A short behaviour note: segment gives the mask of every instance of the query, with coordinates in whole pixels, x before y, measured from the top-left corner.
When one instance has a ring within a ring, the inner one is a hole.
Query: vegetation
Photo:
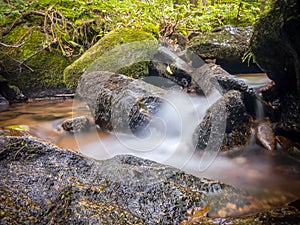
[[[82,53],[108,32],[117,28],[137,28],[152,33],[157,37],[161,36],[165,37],[175,32],[187,35],[193,31],[199,31],[204,32],[223,25],[228,24],[240,26],[245,26],[252,25],[261,13],[268,10],[270,0],[265,1],[261,0],[214,0],[191,1],[178,0],[176,1],[162,0],[66,0],[5,0],[0,2],[0,25],[1,27],[0,38],[9,33],[17,24],[25,22],[34,29],[40,29],[46,37],[43,46],[49,48],[54,45],[58,46],[65,56],[69,56]],[[23,43],[20,39],[19,42],[11,44],[17,46]],[[1,42],[0,45],[7,45]]]

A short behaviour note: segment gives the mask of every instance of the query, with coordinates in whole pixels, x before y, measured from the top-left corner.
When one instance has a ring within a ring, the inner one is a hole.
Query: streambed
[[[300,198],[300,170],[299,161],[289,156],[282,151],[268,152],[253,142],[252,144],[232,154],[224,153],[219,153],[216,155],[207,157],[203,152],[193,151],[187,159],[180,163],[174,159],[181,158],[182,148],[173,152],[163,151],[159,151],[160,155],[155,151],[139,154],[137,156],[144,156],[149,159],[174,166],[198,177],[204,177],[221,181],[247,191],[260,200],[262,208],[267,208],[275,206],[281,206],[287,203]],[[52,142],[60,147],[83,153],[91,158],[102,159],[112,157],[117,154],[136,154],[126,144],[133,142],[128,141],[125,143],[117,136],[112,133],[101,132],[94,127],[87,131],[74,134],[63,131],[60,125],[62,121],[73,116],[85,115],[91,118],[90,112],[85,104],[76,100],[70,99],[58,99],[52,100],[32,101],[28,103],[18,104],[11,105],[8,110],[0,113],[0,127],[14,126],[16,129],[21,125],[27,125],[20,128],[29,128],[26,132],[33,136]],[[256,77],[250,75],[242,77],[250,84],[258,86],[266,82],[267,78],[262,76]],[[168,140],[165,144],[164,148],[171,148],[173,140]],[[104,155],[98,151],[107,151]],[[172,160],[167,160],[170,156],[172,153]],[[237,214],[243,214],[243,212],[237,212]],[[179,154],[177,157],[173,154]]]

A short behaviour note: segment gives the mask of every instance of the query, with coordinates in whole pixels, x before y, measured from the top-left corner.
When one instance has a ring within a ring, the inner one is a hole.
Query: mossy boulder
[[[299,44],[300,36],[300,2],[297,0],[288,0],[284,1],[280,0],[275,0],[270,11],[265,15],[261,17],[254,27],[253,34],[250,44],[251,51],[254,53],[255,60],[267,74],[269,78],[275,81],[277,88],[279,89],[280,95],[284,95],[286,93],[297,92],[300,97],[300,42]]]
[[[275,134],[284,136],[298,143],[300,139],[300,109],[299,105],[300,101],[300,34],[300,2],[297,0],[275,0],[270,11],[259,20],[255,25],[253,35],[251,39],[250,46],[256,61],[267,74],[270,79],[274,81],[275,85],[270,85],[268,89],[263,90],[263,97],[272,103],[277,106],[272,114],[271,120],[275,125]]]
[[[252,27],[237,27],[226,25],[226,26],[218,28],[204,34],[202,34],[193,38],[189,41],[187,46],[189,50],[190,50],[204,59],[216,59],[216,63],[222,66],[226,70],[230,73],[234,73],[257,72],[261,70],[254,64],[248,65],[247,62],[242,63],[242,59],[244,55],[248,50],[249,43],[252,32]]]
[[[23,91],[25,95],[29,95],[37,91],[48,89],[65,89],[63,77],[63,72],[66,67],[74,61],[74,58],[70,57],[69,58],[65,57],[57,47],[53,46],[50,48],[45,48],[46,38],[44,34],[37,28],[33,27],[29,27],[25,24],[22,24],[16,27],[3,38],[2,42],[8,45],[20,45],[20,47],[14,48],[10,48],[3,46],[0,47],[1,52],[0,59],[2,61],[1,66],[1,72],[5,77],[9,83],[17,86]]]
[[[145,45],[142,44],[152,40],[154,45],[156,39],[150,34],[146,32],[134,29],[126,28],[124,29],[117,29],[111,32],[106,35],[101,39],[93,46],[89,49],[79,58],[64,70],[64,79],[67,87],[74,90],[77,86],[80,77],[85,71],[90,70],[99,70],[106,71],[117,72],[137,78],[144,75],[148,75],[148,68],[147,64],[143,63],[135,63],[128,65],[121,60],[128,60],[128,57],[135,57],[132,55],[127,55],[127,59],[123,56],[129,51],[137,51],[137,53],[139,49],[144,49]],[[129,45],[125,46],[125,49],[115,47],[119,46],[123,44],[133,43],[134,42],[137,44]],[[142,58],[136,60],[141,61],[146,60],[143,58]],[[137,57],[141,57],[138,54]]]

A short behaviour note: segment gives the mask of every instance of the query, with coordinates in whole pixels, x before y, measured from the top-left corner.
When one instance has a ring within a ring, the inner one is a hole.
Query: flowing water
[[[300,169],[299,162],[280,151],[271,153],[261,149],[258,145],[245,146],[242,150],[230,155],[194,151],[195,147],[192,140],[193,131],[204,115],[208,107],[217,100],[219,96],[203,97],[187,97],[186,95],[177,93],[166,97],[166,104],[149,126],[151,136],[139,137],[102,132],[93,127],[89,131],[73,134],[63,131],[60,126],[62,121],[73,116],[86,115],[91,118],[90,112],[85,104],[75,99],[61,100],[37,101],[9,106],[7,111],[0,113],[0,127],[15,125],[27,125],[29,128],[27,132],[32,135],[51,142],[62,148],[78,151],[90,157],[101,159],[109,158],[116,154],[132,154],[177,167],[195,175],[196,176],[219,180],[250,192],[268,205],[279,205],[300,198]],[[254,80],[250,75],[243,77],[247,82],[256,84],[265,82],[266,78],[261,75]]]

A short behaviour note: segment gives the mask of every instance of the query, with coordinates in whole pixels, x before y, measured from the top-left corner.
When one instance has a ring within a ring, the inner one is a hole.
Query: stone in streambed
[[[266,149],[270,151],[274,151],[275,149],[275,135],[271,126],[271,124],[269,120],[265,120],[267,121],[258,122],[258,124],[256,128],[256,138],[257,142],[263,146]]]
[[[6,98],[4,98],[1,94],[0,97],[0,113],[2,111],[6,111],[9,105],[9,103]]]
[[[74,133],[74,132],[78,132],[82,130],[88,129],[90,127],[90,123],[88,118],[85,116],[79,116],[81,117],[77,117],[69,119],[63,121],[61,125],[64,130],[67,131]]]

